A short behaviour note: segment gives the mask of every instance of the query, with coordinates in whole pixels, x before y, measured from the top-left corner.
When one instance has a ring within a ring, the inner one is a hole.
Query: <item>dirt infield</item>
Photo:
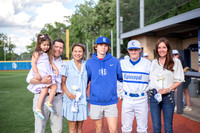
[[[182,116],[183,115],[178,114],[174,114],[173,127],[173,129],[174,133],[196,133],[200,132],[200,123],[187,118]],[[93,120],[91,120],[88,116],[88,120],[84,122],[83,129],[83,133],[95,133],[95,125]],[[118,105],[119,116],[118,119],[118,132],[121,133],[121,105],[122,101],[119,101],[117,105]],[[153,133],[153,127],[152,125],[150,113],[149,114],[149,120],[148,129],[148,133]],[[104,120],[104,133],[109,133],[107,123],[105,119]],[[137,133],[136,130],[136,120],[134,120],[133,129],[132,133]],[[164,132],[164,127],[162,122],[162,132]],[[163,120],[162,121],[163,123]]]

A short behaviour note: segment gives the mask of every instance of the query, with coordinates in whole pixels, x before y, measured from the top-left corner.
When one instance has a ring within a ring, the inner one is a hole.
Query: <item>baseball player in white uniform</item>
[[[122,109],[122,132],[125,133],[130,133],[132,132],[132,128],[134,117],[136,117],[137,123],[137,132],[140,133],[145,133],[147,132],[148,124],[148,110],[149,112],[148,105],[148,98],[147,94],[148,88],[149,74],[151,62],[150,60],[140,57],[141,47],[141,45],[139,41],[135,40],[130,40],[132,41],[129,41],[127,46],[127,50],[130,56],[130,59],[127,59],[121,60],[121,65],[123,77],[123,87],[125,95],[123,96]]]

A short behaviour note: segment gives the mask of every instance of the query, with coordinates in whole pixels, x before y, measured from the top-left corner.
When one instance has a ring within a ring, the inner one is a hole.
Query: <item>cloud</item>
[[[28,24],[28,20],[29,20],[31,16],[27,14],[27,13],[23,11],[16,13],[16,8],[17,6],[17,9],[21,7],[19,5],[14,7],[13,1],[9,0],[7,0],[0,3],[0,23],[1,21],[0,27],[10,27],[23,26]]]
[[[46,23],[54,24],[55,21],[68,24],[64,22],[64,16],[71,16],[74,8],[72,8],[75,3],[81,3],[84,1],[82,0],[56,0],[58,1],[52,0],[4,0],[0,0],[0,33],[4,33],[10,37],[11,37],[11,42],[17,46],[15,50],[15,52],[19,54],[26,51],[25,45],[30,45],[31,41],[32,38],[36,36],[34,35],[39,32],[43,28]],[[69,6],[72,4],[73,6]]]
[[[53,0],[36,0],[34,1],[30,0],[8,0],[1,2],[0,3],[0,27],[16,27],[20,26],[31,25],[34,27],[39,27],[41,28],[46,23],[53,23],[56,21],[60,22],[64,22],[63,19],[64,15],[65,16],[71,15],[73,11],[71,10],[69,10],[63,6],[62,1],[63,1],[65,0],[60,0],[60,2],[56,2]],[[66,2],[70,2],[73,0],[67,0],[69,1],[65,1]]]
[[[10,15],[14,14],[14,9],[12,3],[12,1],[11,0],[7,0],[5,1],[1,1],[0,4],[0,16],[4,18],[8,17]]]
[[[43,4],[42,6],[37,8],[35,12],[38,15],[36,16],[34,21],[32,21],[32,26],[35,27],[39,27],[41,28],[45,25],[43,24],[49,23],[53,24],[55,21],[64,23],[64,16],[71,16],[73,12],[72,10],[69,10],[65,8],[61,2],[58,2],[54,1],[52,2],[47,4]]]

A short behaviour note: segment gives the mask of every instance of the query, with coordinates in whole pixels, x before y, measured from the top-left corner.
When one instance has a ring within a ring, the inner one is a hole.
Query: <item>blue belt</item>
[[[125,92],[125,95],[127,95],[131,97],[135,97],[144,96],[145,94],[146,93],[141,93],[141,95],[137,94],[129,93]]]

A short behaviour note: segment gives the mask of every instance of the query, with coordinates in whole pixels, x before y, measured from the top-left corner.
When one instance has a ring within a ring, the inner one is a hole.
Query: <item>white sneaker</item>
[[[177,112],[177,106],[174,107],[174,112]]]
[[[192,108],[187,106],[182,110],[187,111],[192,111]]]

